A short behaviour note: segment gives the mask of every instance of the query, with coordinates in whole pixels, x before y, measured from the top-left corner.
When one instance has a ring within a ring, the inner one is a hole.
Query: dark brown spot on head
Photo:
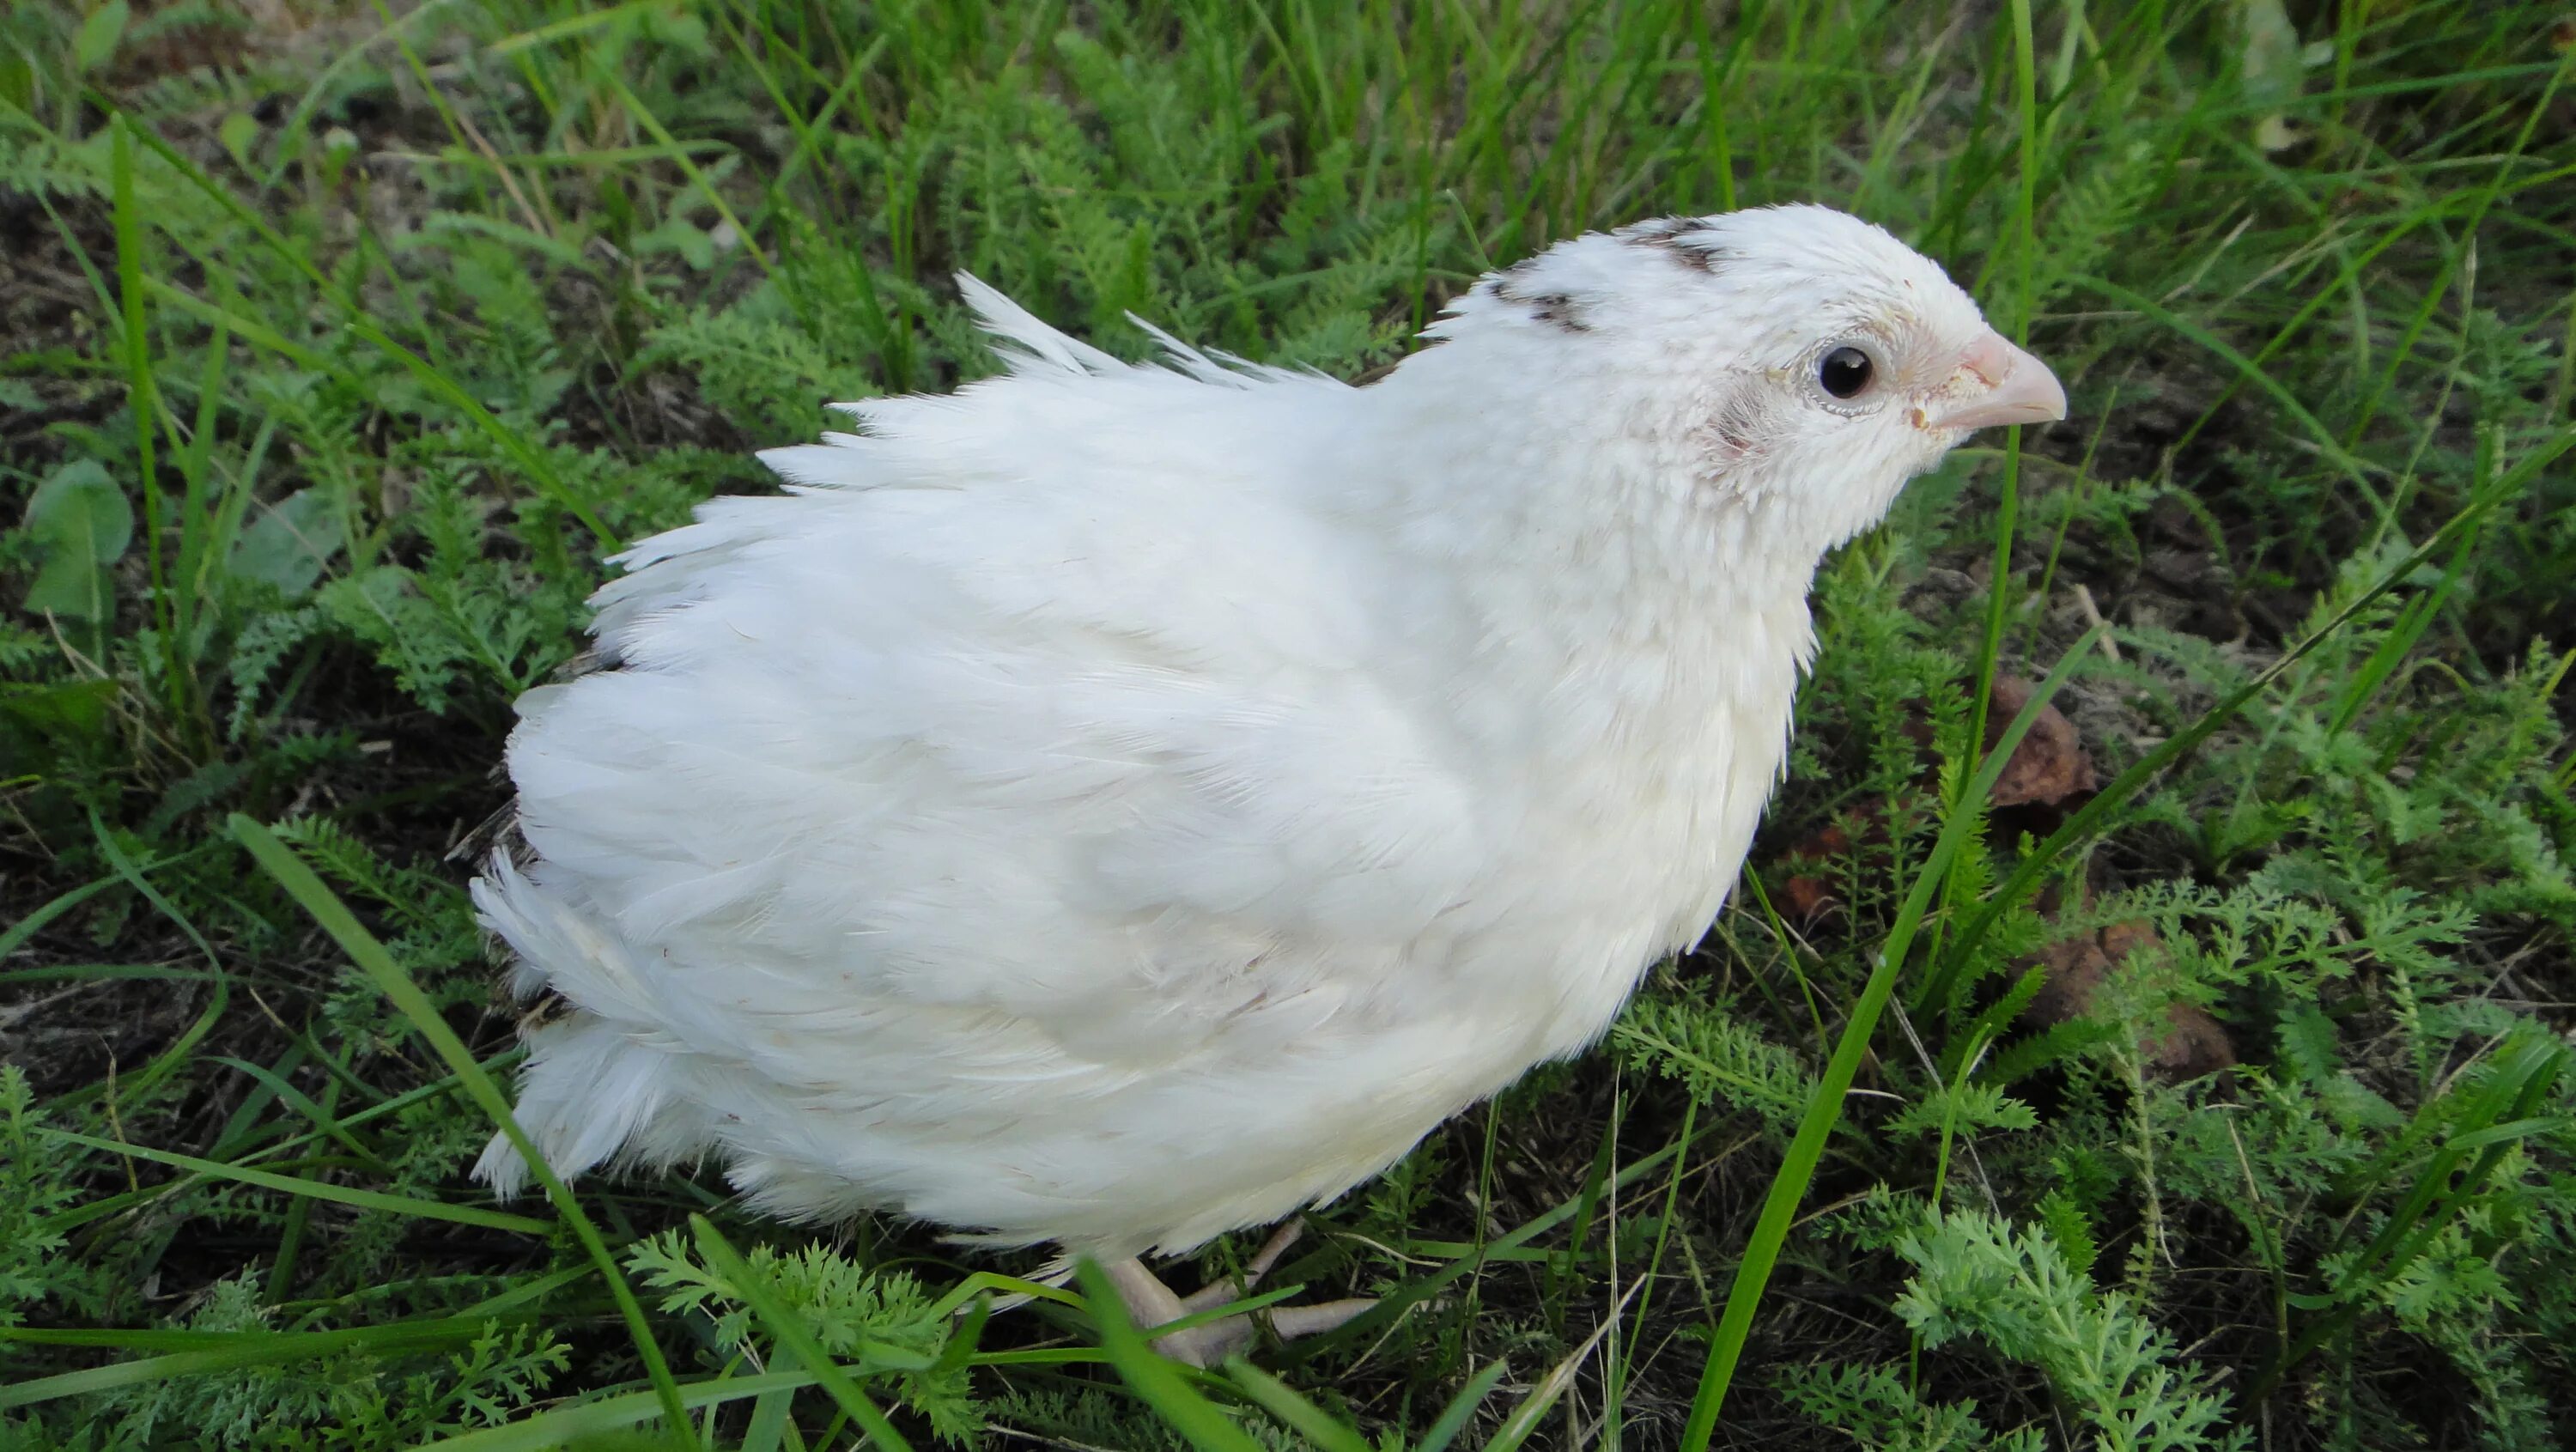
[[[1573,332],[1588,331],[1588,327],[1568,295],[1563,293],[1542,294],[1533,300],[1532,313],[1535,318]]]
[[[1705,271],[1714,271],[1722,258],[1715,250],[1683,240],[1703,228],[1702,219],[1674,216],[1641,222],[1619,230],[1615,235],[1632,245],[1660,250],[1684,265]]]
[[[1572,296],[1560,291],[1535,293],[1524,290],[1514,268],[1498,276],[1493,287],[1494,296],[1501,301],[1525,308],[1533,318],[1569,332],[1589,332],[1589,326]]]
[[[1646,219],[1618,229],[1617,236],[1642,243],[1664,242],[1698,229],[1701,225],[1698,219],[1677,215]]]

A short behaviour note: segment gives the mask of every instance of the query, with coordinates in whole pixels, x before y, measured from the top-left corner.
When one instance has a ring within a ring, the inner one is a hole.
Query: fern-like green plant
[[[1973,1401],[1937,1404],[1924,1402],[1897,1368],[1884,1366],[1812,1365],[1789,1368],[1777,1380],[1783,1397],[1811,1419],[1846,1434],[1865,1452],[2045,1452],[2047,1443],[2042,1429],[2024,1426],[1998,1436],[1984,1424]]]
[[[753,1246],[742,1262],[776,1304],[800,1323],[825,1353],[889,1378],[905,1405],[924,1418],[943,1441],[963,1444],[981,1429],[983,1416],[963,1362],[943,1356],[953,1332],[952,1320],[936,1311],[933,1299],[908,1272],[871,1269],[824,1244],[811,1243],[785,1252],[767,1243]],[[743,1357],[765,1367],[779,1355],[740,1286],[695,1255],[686,1232],[674,1230],[639,1242],[627,1251],[627,1263],[667,1312],[705,1316],[711,1324],[712,1343],[725,1358]]]
[[[2044,1374],[2071,1418],[2090,1427],[2104,1452],[2181,1452],[2185,1449],[2234,1449],[2251,1445],[2252,1429],[2237,1424],[2229,1400],[2123,1292],[2099,1290],[2070,1264],[2046,1230],[2018,1226],[1984,1211],[1954,1210],[1934,1215],[1896,1247],[1915,1270],[1895,1311],[1932,1348],[1969,1340],[2000,1357],[2034,1367]]]
[[[51,1301],[95,1314],[103,1299],[96,1283],[98,1269],[63,1254],[68,1241],[53,1219],[80,1195],[72,1173],[79,1160],[39,1133],[43,1121],[24,1071],[15,1064],[0,1063],[0,1329],[23,1324],[28,1310]]]

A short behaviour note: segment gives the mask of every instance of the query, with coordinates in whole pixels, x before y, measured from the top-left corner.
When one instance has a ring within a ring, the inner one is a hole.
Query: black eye
[[[1873,375],[1874,365],[1869,355],[1856,347],[1842,346],[1834,349],[1824,356],[1819,367],[1819,382],[1826,392],[1838,399],[1852,399],[1867,387]]]

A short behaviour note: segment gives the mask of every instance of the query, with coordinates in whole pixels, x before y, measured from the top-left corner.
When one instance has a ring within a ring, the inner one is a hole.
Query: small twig
[[[452,112],[460,129],[472,145],[489,162],[502,186],[517,206],[532,232],[551,239],[555,237],[555,230],[548,226],[523,192],[508,166],[462,108],[454,108]]]
[[[1583,1342],[1571,1351],[1534,1387],[1521,1408],[1506,1421],[1497,1441],[1510,1440],[1510,1435],[1518,1426],[1523,1436],[1566,1390],[1582,1364],[1619,1323],[1629,1302],[1647,1282],[1642,1274],[1631,1282],[1616,1304]]]
[[[14,1028],[19,1022],[51,1005],[98,986],[108,980],[98,979],[73,984],[48,995],[16,1003],[0,1005],[0,1030]]]
[[[2081,582],[2074,582],[2072,588],[2080,611],[2089,626],[2104,627],[2098,641],[2106,658],[2115,664],[2121,663],[2122,659],[2114,637],[2087,586]]]

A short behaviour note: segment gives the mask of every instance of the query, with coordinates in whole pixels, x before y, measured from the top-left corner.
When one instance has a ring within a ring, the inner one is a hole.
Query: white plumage
[[[1784,756],[1795,680],[1813,646],[1805,597],[1814,566],[1974,426],[2063,416],[2048,370],[1996,337],[1940,270],[1873,227],[1816,207],[1666,221],[1576,239],[1477,284],[1428,334],[1437,341],[1370,387],[1206,357],[1165,338],[1166,366],[1131,366],[1056,332],[971,278],[960,285],[1007,351],[1009,373],[949,394],[844,405],[863,431],[766,453],[789,493],[709,502],[692,524],[634,546],[596,600],[600,671],[528,693],[509,749],[527,860],[494,863],[474,898],[518,955],[517,991],[558,993],[575,1012],[532,1031],[517,1113],[558,1171],[714,1157],[759,1206],[804,1218],[883,1208],[1007,1243],[1051,1242],[1109,1257],[1176,1251],[1331,1197],[1385,1167],[1449,1115],[1599,1036],[1647,967],[1705,931],[1735,877]],[[525,1167],[496,1139],[478,1172],[508,1191]]]

